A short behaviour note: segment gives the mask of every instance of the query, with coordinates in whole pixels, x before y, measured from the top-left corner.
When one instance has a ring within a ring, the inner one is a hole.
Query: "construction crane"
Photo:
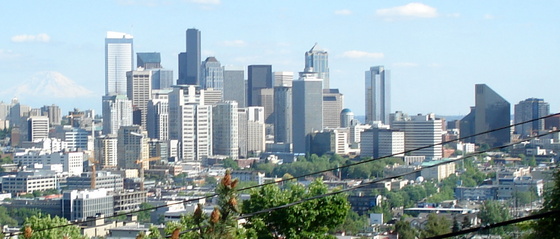
[[[95,159],[95,155],[93,151],[92,152],[88,159],[91,164],[91,172],[92,172],[91,176],[90,187],[91,189],[95,189],[96,187],[96,167],[99,162],[96,160]]]
[[[143,163],[146,162],[157,161],[161,159],[162,158],[158,156],[156,157],[152,157],[141,160],[137,160],[135,163],[139,165],[139,177],[141,181],[140,184],[140,191],[144,191],[144,170]]]

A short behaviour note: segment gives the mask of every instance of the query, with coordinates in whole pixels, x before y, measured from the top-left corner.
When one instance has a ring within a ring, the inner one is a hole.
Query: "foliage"
[[[424,229],[421,232],[421,238],[426,238],[440,235],[448,233],[452,232],[451,231],[452,224],[445,216],[432,213],[428,215],[427,222]]]
[[[402,220],[397,221],[395,225],[395,232],[398,234],[398,238],[405,239],[415,239],[417,234],[417,233],[415,229],[411,227],[410,223],[405,221],[401,219]]]
[[[482,224],[491,224],[504,221],[511,219],[511,216],[506,206],[497,201],[485,201],[482,206],[479,213],[479,217]],[[505,235],[509,227],[501,227],[490,229],[490,233],[494,234]]]
[[[203,183],[207,186],[212,186],[212,187],[216,185],[217,183],[217,179],[214,177],[208,176],[210,177],[205,177],[205,183]]]
[[[229,158],[227,158],[223,160],[223,164],[224,168],[230,168],[234,170],[238,170],[240,169],[237,162],[234,160],[228,157]]]
[[[560,222],[560,213],[556,213],[546,217],[536,220],[533,225],[533,234],[530,236],[533,238],[559,238],[560,236],[557,232],[558,232],[558,222]],[[553,182],[554,180],[554,185],[551,189],[546,191],[544,199],[543,207],[538,213],[543,213],[560,209],[560,171],[556,171],[554,175]]]
[[[40,210],[36,208],[29,208],[24,207],[20,208],[9,208],[7,214],[8,212],[9,216],[16,220],[18,225],[22,225],[25,219],[33,216],[37,216],[41,214],[41,210]]]
[[[144,202],[140,204],[140,209],[144,211],[142,211],[138,212],[138,221],[141,222],[150,222],[151,216],[151,210],[146,210],[153,207],[154,206],[148,203]]]
[[[12,218],[12,217],[9,212],[10,211],[5,208],[7,207],[0,206],[0,225],[7,225],[13,227],[18,225],[18,223],[16,219]]]
[[[262,238],[277,238],[281,236],[288,238],[332,238],[326,235],[330,227],[335,227],[344,222],[350,206],[347,200],[347,195],[343,194],[335,194],[329,196],[306,201],[298,204],[264,213],[256,214],[249,218],[245,226],[252,234],[251,236]],[[323,184],[322,179],[316,179],[306,188],[300,184],[294,183],[285,184],[287,188],[282,189],[277,185],[270,184],[259,188],[253,189],[250,194],[250,199],[243,202],[243,212],[249,214],[263,210],[293,203],[319,195],[324,194],[328,192],[327,186]]]
[[[344,222],[338,226],[334,227],[330,230],[331,233],[344,231],[347,235],[355,235],[360,232],[369,225],[369,218],[365,215],[360,216],[360,215],[353,211],[349,208],[347,215]]]
[[[85,237],[81,235],[80,228],[74,225],[64,226],[69,224],[68,220],[57,216],[53,217],[49,215],[39,214],[40,215],[30,217],[25,219],[23,227],[19,230],[24,233],[29,233],[31,229],[31,239],[58,239],[66,237],[74,239],[85,238]],[[50,230],[43,230],[48,229]]]
[[[149,229],[149,233],[147,237],[145,238],[150,239],[159,239],[163,238],[158,228],[152,225]]]
[[[378,205],[372,208],[371,212],[374,213],[382,213],[383,215],[383,222],[385,223],[392,219],[393,215],[392,211],[389,205],[387,204],[380,204],[382,205]]]

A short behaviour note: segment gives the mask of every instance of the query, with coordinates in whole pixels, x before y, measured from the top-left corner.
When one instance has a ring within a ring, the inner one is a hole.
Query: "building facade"
[[[391,99],[390,98],[390,72],[383,67],[385,66],[374,66],[365,72],[365,109],[366,115],[365,119],[366,123],[370,123],[374,121],[380,121],[385,124],[389,124],[390,106]]]
[[[525,138],[536,134],[540,131],[545,130],[545,119],[535,120],[535,119],[541,118],[550,114],[550,108],[549,104],[542,99],[533,98],[529,98],[520,102],[514,106],[514,123],[516,124],[528,121],[534,120],[536,121],[521,124],[515,126],[515,133],[520,135],[521,138]]]
[[[127,95],[126,82],[126,72],[133,70],[133,36],[129,34],[116,32],[108,32],[105,41],[105,95]]]
[[[292,97],[293,95],[292,106],[293,111],[292,116],[292,124],[293,128],[292,135],[293,149],[295,153],[304,153],[310,151],[310,141],[309,134],[323,129],[323,94],[322,81],[315,72],[309,72],[309,68],[305,71],[300,73],[300,77],[299,80],[293,82]]]
[[[324,50],[319,47],[317,43],[309,50],[305,54],[305,68],[312,68],[314,72],[318,73],[318,78],[323,79],[323,89],[330,89],[330,79],[329,74],[328,57],[328,53]]]

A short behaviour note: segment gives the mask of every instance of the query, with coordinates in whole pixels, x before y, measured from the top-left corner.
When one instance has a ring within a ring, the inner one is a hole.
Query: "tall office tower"
[[[248,96],[247,100],[248,106],[259,106],[259,98],[260,90],[264,88],[273,88],[273,84],[272,65],[248,65]]]
[[[265,125],[264,108],[262,107],[252,106],[247,108],[247,149],[248,155],[256,156],[265,151]]]
[[[223,90],[224,86],[224,78],[223,69],[219,61],[214,57],[209,57],[202,63],[201,68],[201,81],[200,83],[202,88],[206,89],[207,88],[213,88],[219,90]]]
[[[179,85],[173,86],[173,90],[169,96],[169,135],[170,139],[179,141],[179,157],[184,160],[201,160],[206,157],[212,155],[212,106],[204,104],[204,94],[206,93],[197,86],[191,85]]]
[[[275,143],[292,143],[292,89],[291,85],[289,86],[280,86],[274,87],[274,127],[274,139]]]
[[[61,123],[61,110],[59,106],[53,104],[53,105],[48,106],[46,105],[42,107],[41,108],[41,115],[46,116],[49,118],[49,123],[50,121],[51,126],[56,125],[60,125]]]
[[[309,51],[305,53],[305,68],[312,68],[314,72],[317,72],[320,79],[323,79],[323,89],[330,89],[330,84],[328,61],[328,53],[322,49],[316,43]]]
[[[98,168],[105,169],[116,169],[117,165],[117,154],[118,140],[117,135],[113,135],[104,135],[100,136],[95,139],[94,147],[95,153],[94,152],[95,159],[98,163]]]
[[[436,118],[434,114],[423,115],[419,114],[418,115],[403,119],[398,118],[393,121],[391,127],[393,129],[404,131],[405,141],[405,150],[407,151],[431,145],[435,145],[436,146],[413,151],[409,154],[413,156],[425,156],[426,158],[437,159],[443,157],[441,144],[442,140],[442,119]]]
[[[293,72],[274,72],[274,86],[287,86],[291,87],[292,85],[294,74]]]
[[[103,96],[103,134],[118,134],[118,129],[122,126],[129,126],[133,124],[133,109],[132,102],[124,95],[115,95],[111,96]]]
[[[242,108],[246,107],[246,91],[244,73],[244,69],[241,67],[223,66],[223,98],[225,101],[229,101],[233,100],[238,102],[238,107]]]
[[[168,99],[167,98],[163,99],[153,99],[148,102],[147,115],[147,129],[149,138],[154,139],[158,139],[164,141],[169,140],[169,106]]]
[[[153,90],[160,89],[171,89],[172,86],[174,81],[173,72],[172,70],[164,69],[151,69],[152,73],[152,88]]]
[[[131,126],[124,126],[120,128],[118,132],[117,155],[117,169],[138,169],[141,167],[145,169],[149,169],[149,163],[147,159],[149,158],[149,152],[147,132],[140,127],[142,126],[135,125]]]
[[[133,36],[125,33],[113,32],[107,32],[105,43],[105,95],[126,95],[126,72],[133,70]]]
[[[499,128],[510,126],[510,103],[504,99],[485,84],[475,84],[475,104],[474,108],[471,108],[471,112],[460,121],[460,136],[461,138],[470,136]],[[507,128],[482,134],[477,136],[466,139],[465,142],[480,144],[486,144],[491,147],[495,147],[504,145],[510,142],[510,129]]]
[[[323,89],[323,128],[336,128],[340,127],[341,123],[340,119],[340,114],[343,108],[344,104],[344,96],[340,93],[338,89]]]
[[[385,69],[383,66],[370,67],[370,70],[365,72],[365,102],[366,110],[365,108],[366,115],[365,119],[366,123],[370,123],[374,121],[380,121],[385,124],[389,124],[390,104],[390,71]]]
[[[141,67],[148,70],[151,69],[158,69],[162,68],[161,63],[161,56],[159,52],[144,52],[142,53],[137,53],[137,68]]]
[[[259,95],[258,105],[264,107],[264,111],[265,123],[268,125],[273,126],[274,122],[274,99],[274,89],[272,88],[264,88],[259,90],[259,92],[258,97]]]
[[[238,159],[239,157],[238,130],[239,126],[237,101],[227,101],[225,102],[221,102],[213,106],[212,112],[213,126],[213,155],[224,155],[233,159]]]
[[[201,91],[204,91],[204,104],[207,105],[214,105],[222,101],[223,101],[223,95],[222,90],[219,90],[211,88],[208,88]]]
[[[405,134],[403,131],[391,129],[374,128],[368,129],[361,133],[360,150],[360,157],[370,157],[377,158],[391,155],[400,156],[404,156],[404,154],[397,155],[405,151]]]
[[[151,90],[152,89],[151,85],[152,81],[151,76],[152,74],[150,70],[144,70],[143,68],[139,68],[136,70],[127,72],[127,95],[128,99],[132,101],[132,104],[135,111],[139,111],[141,114],[136,114],[137,116],[133,118],[134,125],[135,124],[141,125],[145,130],[147,127],[146,122],[147,108],[147,104],[150,99],[152,95]]]
[[[0,120],[9,120],[8,118],[10,110],[10,109],[12,105],[5,103],[2,101],[0,101]]]
[[[292,107],[293,111],[292,116],[292,122],[293,130],[292,135],[293,149],[295,153],[305,153],[310,151],[310,134],[315,131],[319,131],[323,129],[323,85],[322,81],[315,72],[309,72],[309,68],[305,71],[300,73],[300,79],[293,82],[292,96],[293,94]]]
[[[197,29],[192,28],[186,30],[186,52],[179,54],[179,78],[177,84],[180,85],[186,84],[191,85],[200,85],[200,75],[201,53],[201,32]]]
[[[340,127],[345,128],[349,127],[353,124],[354,118],[354,114],[350,109],[346,108],[342,110],[340,114]]]
[[[247,148],[248,132],[247,133],[248,126],[248,109],[246,108],[238,108],[238,139],[239,157],[242,158],[247,158],[248,156]]]
[[[45,116],[32,116],[28,118],[28,141],[33,141],[41,139],[48,138],[49,136],[49,118]]]
[[[542,99],[533,98],[529,98],[525,100],[520,102],[514,106],[514,124],[532,120],[546,116],[550,114],[550,108],[549,104]],[[540,119],[535,121],[515,126],[515,130],[516,134],[519,134],[521,138],[525,138],[532,135],[538,134],[538,132],[545,129],[545,123],[544,119]]]

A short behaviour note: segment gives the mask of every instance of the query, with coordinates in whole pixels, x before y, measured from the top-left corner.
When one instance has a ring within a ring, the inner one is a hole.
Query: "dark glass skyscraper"
[[[246,85],[244,75],[244,68],[236,68],[229,66],[223,66],[223,98],[225,101],[230,100],[234,100],[238,102],[238,108],[245,108],[247,104],[246,103]]]
[[[313,71],[318,73],[319,78],[323,79],[323,89],[330,89],[329,71],[328,62],[328,53],[322,49],[316,43],[310,50],[305,53],[305,69],[313,68]]]
[[[142,67],[145,69],[157,69],[162,68],[161,65],[161,57],[159,52],[151,52],[147,53],[137,53],[137,67]]]
[[[468,137],[470,133],[477,134],[503,127],[506,127],[510,125],[511,115],[510,103],[507,101],[485,84],[475,84],[475,106],[469,115],[465,116],[461,121],[461,132],[461,137]],[[486,144],[491,147],[495,147],[504,145],[510,142],[511,135],[509,128],[503,129],[479,135],[474,138],[474,143],[481,145],[482,144]],[[472,142],[472,140],[465,140],[468,142]]]
[[[200,75],[201,53],[201,32],[197,29],[192,28],[186,30],[186,52],[180,53],[179,56],[179,75],[178,84],[200,85]]]
[[[366,123],[370,123],[374,121],[380,121],[385,124],[389,124],[390,106],[390,72],[382,66],[376,66],[369,68],[371,69],[365,72],[365,108],[366,115],[365,119]]]
[[[248,68],[248,106],[259,106],[260,90],[266,88],[273,88],[273,82],[272,65],[249,65]]]
[[[550,114],[549,109],[550,108],[549,104],[542,99],[530,98],[520,102],[514,106],[514,120],[515,124],[527,121],[543,117]],[[543,119],[515,126],[515,133],[520,135],[521,138],[525,138],[534,134],[541,130],[545,130],[545,123]]]

